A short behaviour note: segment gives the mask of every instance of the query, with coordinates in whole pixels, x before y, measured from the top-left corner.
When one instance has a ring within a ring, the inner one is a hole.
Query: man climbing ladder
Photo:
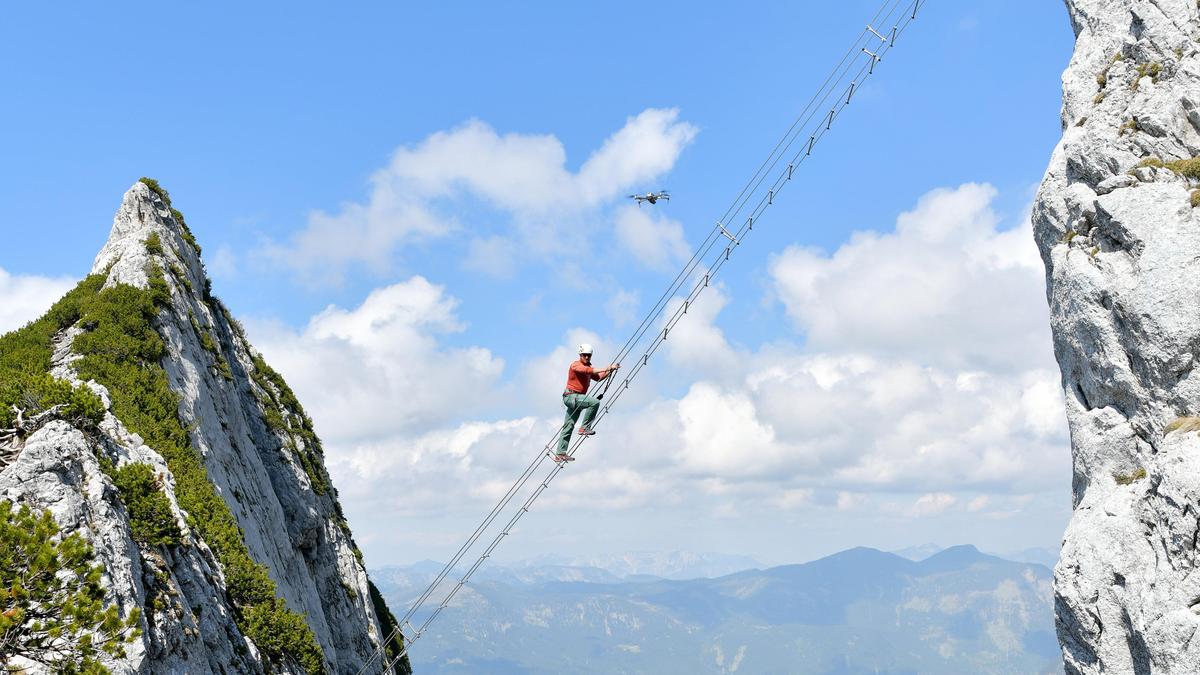
[[[600,403],[599,399],[586,395],[591,381],[602,381],[621,367],[618,363],[602,369],[595,369],[590,366],[593,350],[591,344],[579,344],[579,359],[570,365],[565,389],[563,393],[563,402],[566,408],[566,413],[563,425],[560,431],[558,446],[554,458],[554,462],[567,462],[575,460],[567,453],[575,423],[583,412],[583,418],[578,431],[581,436],[594,434],[591,425],[598,411]]]

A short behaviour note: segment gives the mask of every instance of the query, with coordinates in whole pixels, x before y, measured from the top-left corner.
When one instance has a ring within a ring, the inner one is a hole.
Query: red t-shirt
[[[573,393],[586,394],[591,380],[600,380],[595,369],[582,363],[583,362],[578,360],[570,365],[567,379],[566,390]]]

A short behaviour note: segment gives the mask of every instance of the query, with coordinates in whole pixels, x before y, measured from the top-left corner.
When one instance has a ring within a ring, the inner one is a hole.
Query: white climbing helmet
[[[593,355],[593,350],[592,345],[585,343],[581,343],[578,348],[578,353],[581,355]]]

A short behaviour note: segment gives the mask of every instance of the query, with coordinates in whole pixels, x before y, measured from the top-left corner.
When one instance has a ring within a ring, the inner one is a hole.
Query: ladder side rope
[[[730,242],[715,258],[705,274],[676,308],[646,352],[617,388],[613,397],[602,407],[593,423],[593,428],[598,425],[668,337],[669,333],[728,260],[733,251],[753,229],[753,223],[791,179],[794,169],[805,161],[815,146],[831,129],[833,121],[849,105],[856,90],[895,45],[896,40],[916,17],[923,0],[910,0],[906,6],[905,17],[893,27],[890,36],[881,34],[870,24],[855,41],[859,56],[868,56],[870,61],[860,66],[843,99],[839,87],[848,71],[845,56],[813,99],[820,106],[837,90],[838,101],[827,114],[822,115],[815,131],[776,178],[767,194],[762,195],[743,225],[731,234],[720,222],[715,226],[618,355],[623,359],[639,343],[655,320],[664,312],[670,301],[723,236]],[[512,529],[565,466],[558,463],[506,524],[433,612],[410,637],[403,634],[402,626],[412,626],[410,620],[537,470],[554,442],[552,438],[471,536],[397,624],[358,672],[362,675],[376,658],[384,655],[391,640],[400,635],[402,647],[399,655],[390,660],[383,656],[388,670],[407,654],[407,648],[420,637]],[[791,147],[814,117],[818,108],[811,102],[785,135],[726,212],[726,219],[737,216]],[[901,0],[892,0],[883,4],[872,21],[876,25],[886,6],[892,5],[886,16],[888,23]],[[866,35],[880,40],[874,53],[860,44]],[[588,437],[578,437],[569,452],[573,456]],[[853,46],[847,54],[855,55]]]
[[[786,153],[797,140],[803,138],[801,131],[810,123],[818,111],[823,111],[825,102],[834,94],[841,95],[845,72],[843,76],[833,83],[824,94],[816,106],[808,112],[799,128],[794,128],[781,140],[780,145],[768,160],[770,165],[764,162],[765,169],[752,179],[753,187],[744,191],[735,202],[735,206],[728,209],[718,225],[731,223],[738,219],[740,211],[759,189],[771,170],[775,168]],[[845,104],[849,104],[858,86],[863,80],[862,70],[866,70],[868,75],[873,73],[874,66],[879,57],[873,55],[867,48],[874,45],[874,39],[887,40],[868,23],[859,41],[849,50],[859,56],[865,54],[874,56],[868,68],[861,68],[851,81],[846,91]],[[814,147],[818,136],[829,130],[835,114],[832,110],[827,114],[822,112],[822,119],[827,120],[823,127],[807,139],[806,158]],[[895,6],[902,0],[896,0],[887,14],[890,19],[895,10]],[[777,190],[769,194],[767,198],[769,202]],[[847,65],[847,71],[854,64]],[[899,34],[898,27],[894,30]],[[885,50],[880,49],[880,55]],[[878,20],[878,16],[872,23]]]
[[[763,195],[746,221],[739,229],[729,245],[716,257],[714,263],[702,279],[698,281],[692,291],[677,307],[660,332],[656,333],[656,340],[627,375],[623,386],[618,386],[615,395],[608,405],[602,407],[594,425],[606,414],[613,403],[629,388],[627,381],[631,381],[648,364],[648,360],[667,339],[670,331],[680,321],[687,310],[716,274],[729,261],[729,255],[753,229],[753,223],[772,202],[772,196],[777,195],[790,180],[792,171],[789,167],[781,172],[772,185],[769,195]],[[915,10],[922,0],[914,0],[907,5],[914,11],[906,21],[896,27],[886,46],[881,49],[879,55],[873,55],[871,62],[863,67],[863,76],[870,76],[881,55],[893,48],[895,39],[915,20]],[[804,147],[792,157],[790,166],[799,166],[809,155],[808,147]],[[846,100],[839,103],[831,112],[832,120],[850,103]],[[818,141],[830,131],[830,126],[826,125],[813,136]]]
[[[850,57],[855,56],[857,41],[846,52],[817,91],[797,116],[788,130],[778,143],[766,160],[762,163],[734,200],[735,204],[743,197],[760,174],[770,170],[768,163],[775,155],[784,141],[796,128],[800,121],[817,103],[818,98],[832,82],[835,87],[834,75],[838,72]],[[888,11],[888,18],[894,11],[894,5],[889,9],[885,3],[880,5],[867,27],[859,36],[858,40],[862,40],[868,32],[873,30],[871,26],[878,23],[886,7]],[[728,221],[730,214],[728,210],[722,216],[721,221]]]
[[[679,290],[686,279],[699,264],[697,257],[703,257],[711,248],[713,239],[719,240],[721,236],[732,238],[722,221],[729,222],[736,217],[745,203],[768,175],[761,168],[746,186],[753,187],[748,196],[745,189],[726,212],[726,217],[716,223],[699,249],[680,274],[659,300],[612,361],[621,362],[628,354],[628,350],[645,335],[654,320],[660,316],[671,296]],[[794,124],[763,164],[767,172],[777,166],[784,153],[799,137],[799,131]],[[823,95],[818,91],[817,106],[823,105],[835,92],[840,96],[839,85],[844,79],[852,63],[843,69],[841,63],[835,70],[843,71],[832,86],[822,86]],[[796,119],[804,121],[799,126],[800,131],[812,120],[819,109],[811,104],[806,107],[807,113]],[[866,48],[860,45],[865,35],[868,40],[876,32],[868,26],[856,40],[851,52],[858,46],[860,56]],[[889,18],[894,12],[896,6],[903,0],[891,0],[892,9],[888,13]],[[810,138],[808,152],[815,144],[815,136]]]
[[[627,356],[632,346],[641,339],[648,330],[654,319],[658,318],[665,309],[665,305],[673,294],[681,287],[686,278],[699,264],[696,258],[707,254],[712,247],[714,237],[718,240],[723,236],[734,239],[725,228],[720,220],[713,228],[697,253],[677,278],[675,282],[666,292],[640,326],[635,330],[634,334],[613,360],[620,363]],[[781,151],[778,146],[764,165],[768,166],[768,171],[778,165],[785,152],[800,136],[797,130],[791,129],[779,145],[784,147]],[[726,211],[728,219],[736,218],[741,209],[754,192],[745,197],[740,194],[733,207]],[[825,124],[821,130],[810,137],[804,156],[807,157],[817,140],[827,131],[829,125]],[[836,82],[834,87],[824,88],[828,90],[818,103],[824,103],[833,93],[837,92],[840,98],[841,92],[836,88]],[[756,190],[767,176],[760,171],[761,176],[757,175],[751,182]],[[801,128],[809,123],[815,115],[816,109],[809,111]],[[892,0],[891,5],[893,9],[888,13],[889,18],[895,11],[895,7],[903,0]],[[855,46],[860,48],[860,56],[866,49],[861,46],[862,35],[855,41]],[[876,32],[869,27],[863,31],[863,35],[870,36]],[[869,73],[873,70],[873,66],[860,68],[859,75],[865,70]],[[794,165],[788,172],[787,178],[790,179]],[[845,71],[838,81],[844,81]],[[823,123],[827,116],[822,115]],[[773,195],[767,197],[768,203]],[[847,97],[847,104],[851,98]],[[856,83],[852,82],[851,87]]]
[[[748,191],[761,182],[761,177],[777,164],[782,152],[794,142],[796,133],[810,122],[815,113],[839,87],[852,63],[847,64],[848,58],[856,54],[856,47],[861,51],[863,41],[870,39],[870,30],[864,29],[856,38],[843,57],[771,152],[718,222],[710,231],[707,237],[673,282],[662,295],[628,341],[624,345],[612,361],[619,362],[626,356],[626,352],[644,333],[661,312],[671,296],[676,292],[699,262],[697,258],[707,252],[707,246],[714,237],[720,238],[722,229],[720,223],[730,221]],[[872,21],[876,22],[890,2],[886,0]],[[903,0],[890,0],[892,9],[888,11],[888,17],[894,12],[895,5]]]

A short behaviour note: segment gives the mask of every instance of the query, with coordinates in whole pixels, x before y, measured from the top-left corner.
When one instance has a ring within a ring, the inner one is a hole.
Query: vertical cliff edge
[[[1061,371],[1073,451],[1073,512],[1054,580],[1057,628],[1067,673],[1200,673],[1200,576],[1197,572],[1200,513],[1200,380],[1196,365],[1200,351],[1200,159],[1200,11],[1195,0],[1068,0],[1066,4],[1076,35],[1076,49],[1063,78],[1063,138],[1055,150],[1034,208],[1034,233],[1045,264],[1055,352]]]
[[[286,383],[250,345],[239,324],[211,292],[195,239],[165,190],[145,178],[126,193],[90,275],[43,318],[0,338],[0,394],[35,404],[44,373],[94,391],[103,405],[87,423],[50,413],[35,426],[0,439],[0,499],[49,511],[65,533],[80,533],[92,544],[108,598],[125,615],[139,607],[141,635],[104,666],[117,673],[356,673],[378,647],[394,620],[370,581],[324,466],[322,447],[309,418]],[[14,663],[37,672],[36,663]]]

